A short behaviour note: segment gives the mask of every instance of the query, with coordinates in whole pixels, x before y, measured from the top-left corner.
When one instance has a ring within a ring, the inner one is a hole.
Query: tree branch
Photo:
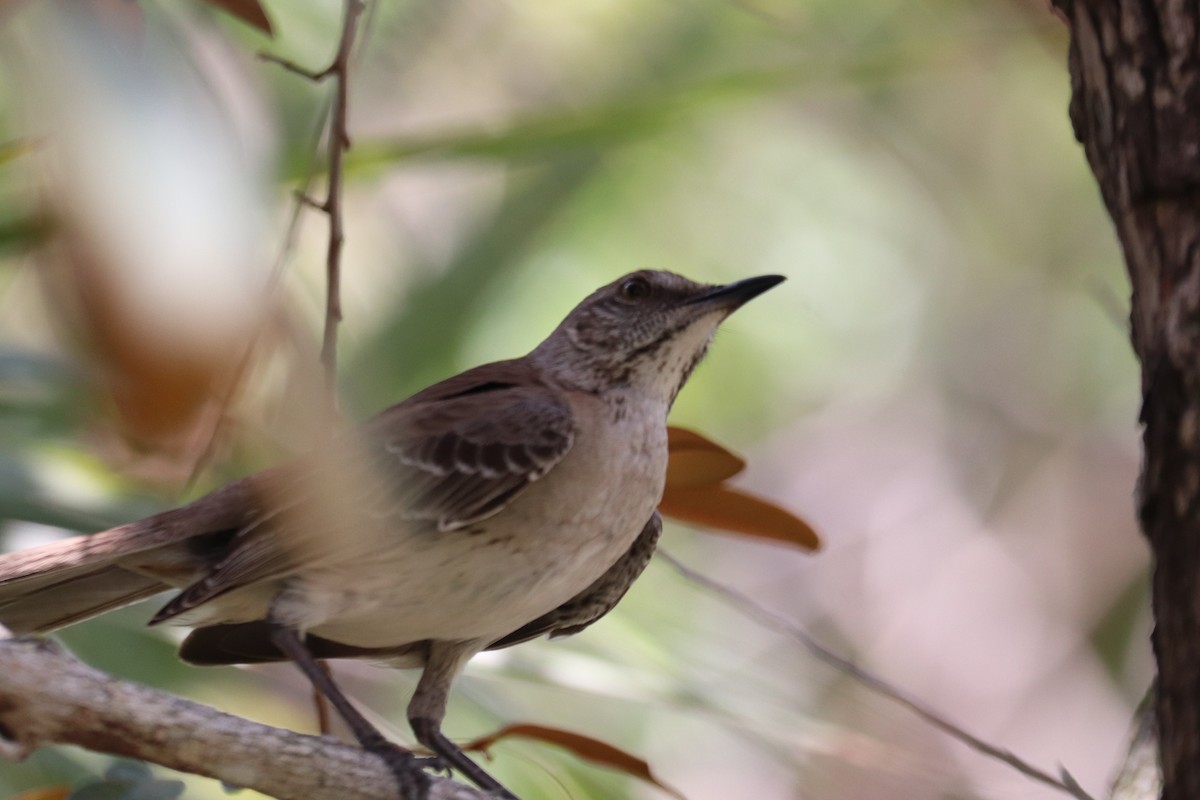
[[[1200,796],[1200,620],[1200,442],[1200,210],[1200,113],[1200,61],[1197,57],[1200,17],[1195,3],[1172,0],[1122,0],[1111,2],[1052,0],[1070,24],[1071,40],[1068,60],[1072,92],[1070,116],[1120,240],[1131,282],[1131,342],[1142,367],[1143,465],[1138,494],[1138,518],[1153,555],[1152,596],[1155,626],[1152,638],[1158,670],[1156,714],[1160,742],[1164,800],[1190,800]]]
[[[116,679],[83,664],[50,639],[26,638],[0,639],[0,756],[18,761],[46,744],[72,744],[98,752],[150,761],[163,766],[252,789],[282,800],[377,800],[398,797],[397,785],[389,768],[375,755],[329,738],[301,734],[256,723],[140,685]],[[487,800],[485,793],[446,778],[431,776],[430,800]]]
[[[350,144],[348,129],[348,78],[358,22],[366,7],[364,0],[345,0],[343,20],[337,52],[329,66],[319,71],[308,70],[293,62],[267,53],[259,53],[260,58],[310,80],[318,82],[330,77],[335,83],[334,97],[329,116],[327,185],[325,199],[319,202],[302,192],[298,201],[327,214],[330,228],[326,259],[327,284],[325,318],[320,359],[324,373],[327,409],[331,412],[337,409],[336,392],[338,326],[342,319],[340,284],[341,280],[341,259],[344,237],[342,206],[343,172],[343,157]]]
[[[669,564],[687,580],[716,595],[734,609],[768,629],[781,634],[798,644],[816,658],[852,678],[873,691],[903,706],[922,720],[978,753],[1003,763],[1029,778],[1080,800],[1093,800],[1065,769],[1056,777],[1038,768],[1007,750],[984,741],[944,718],[904,692],[822,645],[796,623],[762,606],[746,595],[686,566],[671,554],[660,548],[655,555]]]
[[[337,334],[342,315],[340,285],[342,248],[344,237],[342,213],[343,155],[350,146],[348,127],[348,76],[350,61],[358,19],[365,7],[363,0],[346,0],[343,24],[338,50],[331,65],[324,74],[334,78],[336,85],[329,130],[329,166],[327,194],[323,209],[329,218],[330,230],[327,254],[327,300],[321,359],[325,371],[327,406],[331,411],[336,409]]]

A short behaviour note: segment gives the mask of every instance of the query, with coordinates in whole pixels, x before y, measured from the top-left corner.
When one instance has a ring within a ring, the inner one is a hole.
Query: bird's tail
[[[226,539],[240,525],[246,506],[247,487],[239,481],[183,507],[95,534],[79,536],[0,556],[0,623],[14,633],[45,633],[149,597],[174,586],[187,585],[203,562],[205,538]]]
[[[80,536],[5,555],[0,556],[0,623],[14,633],[42,633],[71,624],[148,597],[169,587],[160,580],[122,567],[119,558],[139,551],[138,542],[148,538],[142,530],[151,519],[88,536]]]

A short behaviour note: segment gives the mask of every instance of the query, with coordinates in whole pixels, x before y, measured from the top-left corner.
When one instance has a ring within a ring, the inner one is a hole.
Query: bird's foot
[[[440,758],[431,758],[417,757],[411,752],[392,743],[384,741],[366,749],[383,759],[392,773],[398,785],[400,796],[403,800],[428,800],[431,782],[426,770],[443,771],[444,767]]]
[[[437,755],[424,755],[418,757],[414,756],[414,762],[418,764],[425,771],[449,777],[452,772],[452,768],[449,763]]]
[[[438,723],[431,719],[415,716],[410,718],[410,724],[418,740],[436,754],[439,760],[456,770],[490,796],[504,800],[520,800],[517,796],[508,790],[494,778],[473,761],[455,744],[441,733]]]

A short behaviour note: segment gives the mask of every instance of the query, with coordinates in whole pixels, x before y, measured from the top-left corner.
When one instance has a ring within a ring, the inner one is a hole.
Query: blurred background
[[[741,591],[969,730],[1101,795],[1124,751],[1131,711],[1151,678],[1144,549],[1134,523],[1139,373],[1126,339],[1127,286],[1112,231],[1067,120],[1066,30],[1040,3],[1023,0],[572,0],[393,0],[369,5],[351,80],[340,386],[343,414],[356,421],[445,375],[531,349],[584,294],[634,268],[666,268],[709,283],[780,272],[790,279],[728,322],[671,417],[747,456],[750,466],[737,484],[801,514],[823,533],[819,554],[668,524],[663,547],[690,566]],[[0,7],[0,544],[6,550],[138,518],[304,449],[318,392],[327,220],[294,204],[296,188],[323,194],[321,130],[331,91],[254,57],[262,49],[319,70],[335,51],[342,11],[338,0],[265,0],[273,37],[201,2],[9,0]],[[457,685],[445,731],[463,741],[515,721],[587,733],[645,758],[661,780],[688,798],[1048,798],[1062,796],[968,750],[657,561],[612,615],[575,639],[533,643],[476,658]],[[74,627],[61,637],[92,665],[256,719],[312,731],[310,693],[292,667],[196,670],[175,660],[176,631],[145,630],[154,602]],[[540,743],[500,743],[488,768],[523,798],[666,798],[662,791]],[[338,663],[335,674],[397,739],[409,740],[403,710],[417,675]],[[112,759],[66,748],[0,767],[0,795],[94,779]],[[224,797],[216,782],[187,778],[187,798]]]

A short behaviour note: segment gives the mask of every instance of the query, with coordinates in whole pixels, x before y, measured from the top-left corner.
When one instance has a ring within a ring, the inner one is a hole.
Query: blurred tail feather
[[[160,581],[113,565],[76,572],[72,570],[56,574],[56,580],[31,591],[0,585],[0,623],[16,634],[48,632],[155,595],[169,587]]]
[[[249,485],[240,480],[186,506],[92,535],[80,536],[0,556],[0,623],[15,633],[43,633],[146,598],[177,585],[187,585],[205,560],[204,547],[209,541],[223,542],[239,527],[248,507]]]

